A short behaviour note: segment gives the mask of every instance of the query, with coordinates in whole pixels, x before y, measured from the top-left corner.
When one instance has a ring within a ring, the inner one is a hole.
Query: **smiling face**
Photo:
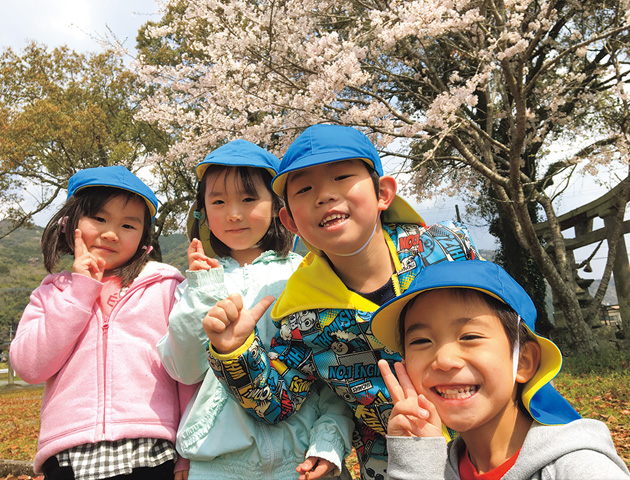
[[[291,173],[287,180],[286,198],[293,218],[281,217],[288,229],[301,236],[308,242],[328,255],[345,254],[356,251],[369,239],[378,220],[378,213],[387,208],[388,204],[377,198],[372,179],[363,161],[358,159],[354,159],[313,166]]]
[[[208,225],[214,236],[230,248],[230,255],[242,265],[252,262],[262,253],[262,249],[256,246],[267,232],[272,221],[272,194],[259,176],[252,177],[255,194],[246,191],[239,177],[234,169],[229,169],[210,173],[205,176],[206,185],[204,202]]]
[[[515,404],[516,388],[513,376],[511,347],[501,321],[493,309],[480,297],[462,298],[445,288],[420,294],[408,307],[405,317],[404,328],[405,366],[417,390],[425,394],[435,406],[444,424],[462,434],[477,435],[485,431],[494,431],[498,428],[512,428],[519,410]],[[524,380],[517,374],[517,381]]]
[[[138,249],[143,233],[145,218],[147,211],[146,203],[137,196],[126,198],[122,196],[114,196],[102,206],[94,216],[83,216],[79,219],[77,227],[81,232],[83,240],[89,252],[105,261],[105,274],[117,268],[124,266],[135,254]]]

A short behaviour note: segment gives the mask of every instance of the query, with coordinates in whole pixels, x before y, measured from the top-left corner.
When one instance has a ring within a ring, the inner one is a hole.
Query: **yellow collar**
[[[331,267],[326,257],[316,255],[309,253],[289,279],[283,292],[275,303],[271,313],[272,319],[277,320],[293,313],[306,310],[323,309],[352,309],[369,312],[377,310],[379,306],[359,294],[348,289]],[[383,234],[396,270],[392,277],[395,292],[397,296],[401,293],[397,275],[400,270],[401,266],[394,243],[387,233],[383,229]]]

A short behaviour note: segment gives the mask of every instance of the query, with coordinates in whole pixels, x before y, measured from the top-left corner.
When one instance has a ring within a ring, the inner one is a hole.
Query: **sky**
[[[158,21],[160,17],[158,3],[154,0],[23,0],[14,1],[0,0],[0,46],[3,50],[8,47],[18,51],[34,40],[50,47],[66,45],[74,50],[84,52],[102,50],[101,40],[114,36],[132,51],[139,26],[150,20]],[[412,199],[407,199],[421,214],[428,224],[446,220],[455,220],[455,204],[459,205],[460,213],[465,214],[465,198],[449,198],[425,202],[418,202]],[[567,212],[604,194],[607,190],[588,177],[576,179],[563,198],[558,210],[558,214]],[[464,218],[478,247],[484,249],[496,249],[496,240],[489,234],[485,225],[479,220]],[[594,272],[590,274],[579,272],[583,278],[599,278],[605,261],[606,249],[602,248],[592,263]],[[592,247],[586,247],[576,252],[577,261],[589,255]],[[392,166],[385,160],[384,165],[386,172]],[[601,226],[602,222],[596,221],[595,227]],[[614,179],[608,183],[615,185]],[[46,224],[46,219],[39,223]],[[630,241],[630,234],[625,239]]]
[[[158,4],[153,0],[0,0],[0,47],[21,50],[33,39],[50,47],[65,45],[77,51],[100,51],[101,47],[97,39],[111,36],[108,29],[129,48],[133,48],[137,31],[146,21],[159,19]]]

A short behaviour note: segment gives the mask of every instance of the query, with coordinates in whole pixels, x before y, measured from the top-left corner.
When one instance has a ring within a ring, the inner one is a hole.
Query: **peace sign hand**
[[[193,238],[189,246],[187,252],[187,256],[189,264],[189,271],[209,270],[218,267],[219,263],[217,259],[208,257],[205,254],[202,243],[199,239]]]
[[[104,259],[100,258],[89,252],[87,247],[83,239],[81,230],[77,229],[76,228],[74,236],[74,253],[73,272],[101,281],[103,276],[106,263]]]
[[[385,383],[393,401],[394,406],[389,418],[387,432],[389,436],[434,437],[442,436],[441,420],[433,404],[428,401],[424,395],[417,392],[402,363],[398,362],[394,365],[398,378],[393,374],[386,360],[379,360],[378,365]]]

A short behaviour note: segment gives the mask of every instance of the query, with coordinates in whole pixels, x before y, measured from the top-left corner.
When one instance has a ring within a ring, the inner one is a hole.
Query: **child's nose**
[[[321,186],[318,192],[317,200],[317,204],[320,205],[324,204],[328,202],[336,200],[338,196],[336,191],[331,184],[325,184]]]
[[[235,206],[228,209],[227,216],[228,221],[237,221],[242,220],[243,216],[242,210]]]
[[[463,367],[463,362],[456,346],[450,344],[441,346],[436,352],[432,364],[433,370],[438,370],[447,371],[453,369],[458,369]]]
[[[116,232],[112,229],[108,229],[104,231],[103,231],[101,235],[103,239],[105,239],[108,241],[114,242],[118,241],[118,236]]]

